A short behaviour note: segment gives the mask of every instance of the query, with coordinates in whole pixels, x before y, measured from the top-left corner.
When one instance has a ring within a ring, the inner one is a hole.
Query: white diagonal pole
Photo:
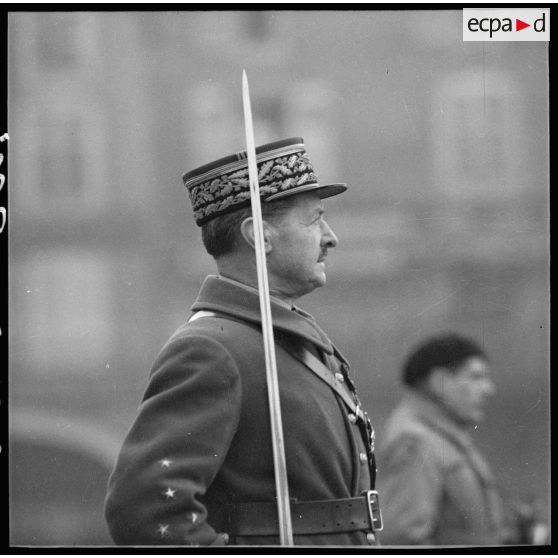
[[[248,82],[244,69],[242,80],[248,167],[251,199],[251,204],[254,229],[258,284],[261,314],[269,405],[278,513],[280,540],[281,545],[293,545],[292,523],[291,518],[281,413],[277,370],[271,312],[262,220],[254,135]]]

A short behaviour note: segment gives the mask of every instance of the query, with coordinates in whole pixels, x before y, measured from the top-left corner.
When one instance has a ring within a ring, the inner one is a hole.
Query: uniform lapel
[[[310,370],[338,394],[350,410],[353,413],[363,420],[365,420],[363,412],[352,395],[348,391],[344,383],[338,380],[331,370],[307,349],[301,345],[292,350],[288,351],[299,360]]]

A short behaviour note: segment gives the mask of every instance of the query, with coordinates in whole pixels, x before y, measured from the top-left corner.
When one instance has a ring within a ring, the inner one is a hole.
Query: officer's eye
[[[325,215],[323,211],[320,211],[320,212],[316,218],[313,222],[318,222],[322,220],[323,220]]]

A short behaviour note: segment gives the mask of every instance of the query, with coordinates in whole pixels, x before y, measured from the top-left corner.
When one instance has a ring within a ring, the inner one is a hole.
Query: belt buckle
[[[375,531],[382,531],[383,525],[378,492],[375,490],[367,490],[364,494],[366,500],[370,523]]]

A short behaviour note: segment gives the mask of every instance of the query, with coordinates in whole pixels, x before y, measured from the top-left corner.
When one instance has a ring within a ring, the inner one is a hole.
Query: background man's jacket
[[[377,481],[382,495],[384,527],[382,534],[382,545],[502,545],[506,538],[502,502],[489,467],[474,446],[467,431],[456,423],[435,403],[417,393],[409,391],[400,405],[395,409],[383,432],[379,458],[382,464]]]

